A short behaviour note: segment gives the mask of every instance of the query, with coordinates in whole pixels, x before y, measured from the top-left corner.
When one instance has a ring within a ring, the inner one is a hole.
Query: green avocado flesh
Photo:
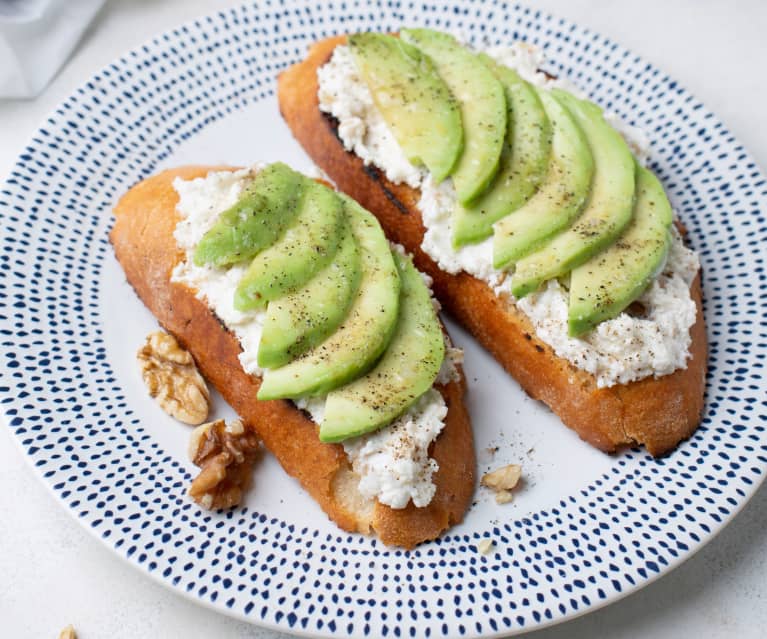
[[[334,259],[302,287],[269,303],[258,350],[258,365],[263,368],[279,368],[320,343],[337,329],[346,316],[360,284],[360,252],[349,224],[344,221],[341,228],[339,246]]]
[[[394,254],[399,270],[401,285],[399,315],[395,331],[384,354],[371,371],[347,385],[330,392],[327,397],[324,416],[320,429],[320,440],[324,442],[336,442],[376,430],[388,424],[404,412],[433,385],[441,367],[445,354],[444,337],[427,286],[409,258]]]
[[[355,58],[357,67],[370,90],[375,103],[409,161],[416,165],[424,164],[438,182],[444,180],[454,167],[463,149],[463,130],[459,105],[427,55],[398,38],[378,33],[363,33],[350,36],[348,41]]]
[[[297,215],[276,242],[256,255],[240,281],[235,293],[234,307],[241,311],[264,308],[267,302],[278,298],[304,284],[331,261],[338,249],[341,225],[344,219],[343,204],[334,191],[316,181],[305,178]]]
[[[455,247],[480,241],[492,235],[494,223],[520,207],[535,193],[545,178],[551,152],[552,127],[538,94],[530,84],[520,78],[516,72],[495,62],[487,55],[481,54],[477,57],[494,73],[504,87],[507,103],[507,124],[506,141],[501,155],[498,173],[486,192],[468,206],[458,205],[453,216],[453,243]]]
[[[589,196],[595,163],[586,135],[576,120],[549,92],[542,90],[538,93],[553,128],[551,156],[548,171],[541,187],[522,207],[498,221],[494,226],[493,257],[494,266],[499,269],[507,267],[536,250],[551,237],[571,223],[582,209]]]
[[[214,225],[203,237],[195,249],[194,262],[197,266],[208,265],[220,267],[250,259],[275,241],[292,221],[297,213],[304,178],[284,164],[274,163],[261,170],[244,190],[237,203],[222,213]]]
[[[464,149],[452,174],[458,200],[463,204],[471,202],[485,190],[497,173],[506,133],[506,100],[503,87],[490,70],[480,63],[475,55],[461,45],[450,35],[426,29],[402,29],[400,37],[416,47],[431,58],[448,87],[460,106],[464,135]]]
[[[638,166],[636,182],[637,193],[632,221],[615,243],[572,271],[570,279],[570,298],[568,314],[569,332],[571,336],[578,336],[590,330],[602,321],[614,318],[642,294],[664,263],[671,241],[669,229],[672,222],[672,208],[659,181],[649,170]]]
[[[337,330],[321,343],[288,364],[279,368],[266,370],[257,397],[262,400],[302,397],[325,394],[367,372],[386,349],[396,324],[399,306],[400,280],[389,245],[377,220],[369,213],[348,197],[343,197],[349,223],[359,246],[361,276],[359,288],[347,316]]]
[[[594,174],[589,197],[580,215],[570,227],[555,236],[539,250],[517,261],[512,280],[512,292],[517,298],[521,298],[538,288],[544,281],[561,276],[583,263],[616,240],[631,220],[635,188],[635,163],[630,151],[622,136],[603,119],[601,109],[594,104],[577,98],[563,91],[553,90],[553,94],[572,114],[585,133],[594,159]]]

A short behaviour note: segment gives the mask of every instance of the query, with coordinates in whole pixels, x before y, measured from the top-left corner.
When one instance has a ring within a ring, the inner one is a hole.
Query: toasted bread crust
[[[334,123],[319,110],[317,69],[329,59],[334,48],[345,41],[345,35],[316,42],[305,60],[282,73],[278,81],[278,94],[281,113],[297,139],[318,166],[345,192],[376,214],[390,239],[401,244],[413,254],[417,267],[434,278],[434,293],[447,311],[457,318],[521,385],[530,396],[545,403],[582,438],[603,451],[611,452],[622,446],[641,444],[654,456],[663,454],[691,435],[699,424],[703,406],[707,352],[705,327],[702,313],[700,277],[696,278],[690,289],[698,309],[696,322],[691,329],[691,357],[686,368],[659,378],[651,377],[627,384],[598,389],[594,376],[574,367],[537,338],[529,319],[510,305],[498,299],[489,286],[466,273],[451,275],[440,270],[435,262],[421,250],[424,229],[418,206],[420,192],[405,185],[392,184],[376,169],[364,166],[358,157],[346,151],[336,134]]]
[[[339,499],[338,482],[352,476],[348,460],[341,445],[320,443],[317,425],[289,401],[256,401],[260,379],[244,372],[239,362],[240,344],[203,302],[196,298],[193,289],[170,281],[173,269],[184,257],[172,234],[179,219],[176,209],[178,197],[172,185],[174,178],[191,179],[206,175],[209,171],[229,168],[192,166],[165,171],[136,185],[120,200],[115,209],[115,225],[109,237],[128,280],[144,303],[167,331],[173,334],[193,355],[202,373],[219,391],[247,425],[255,430],[286,471],[301,483],[334,522],[346,531],[377,532],[383,543],[410,548],[423,541],[435,538],[449,526],[462,520],[474,489],[475,460],[470,422],[463,401],[464,379],[439,387],[449,408],[445,427],[432,447],[431,454],[439,464],[439,470],[434,476],[437,492],[429,507],[395,510],[377,503],[373,508],[360,509]]]

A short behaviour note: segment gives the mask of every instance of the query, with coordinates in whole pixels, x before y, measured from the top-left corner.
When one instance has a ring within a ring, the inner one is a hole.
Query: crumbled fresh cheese
[[[459,368],[463,363],[464,354],[462,349],[453,347],[448,337],[445,335],[445,356],[440,370],[435,380],[435,384],[442,385],[446,385],[452,382],[460,381],[461,377]]]
[[[246,267],[237,265],[226,269],[195,265],[193,259],[195,247],[224,210],[234,205],[255,168],[250,170],[211,172],[206,177],[187,181],[176,179],[173,185],[179,196],[177,210],[181,218],[176,227],[174,236],[179,247],[185,251],[187,258],[175,267],[171,280],[196,289],[198,298],[204,301],[240,341],[242,352],[239,357],[244,371],[260,376],[264,371],[257,365],[257,353],[265,316],[263,311],[241,313],[233,307],[234,291]],[[430,478],[439,466],[428,455],[429,446],[442,430],[447,409],[444,399],[438,391],[430,390],[409,410],[392,424],[374,433],[357,438],[348,444],[347,452],[354,469],[360,476],[360,490],[366,498],[374,498],[394,508],[404,508],[411,499],[419,507],[429,504],[436,489]],[[458,366],[462,359],[462,351],[446,343],[446,356],[436,382],[442,384],[459,379]],[[324,418],[325,396],[296,400],[297,407],[308,412],[318,425]]]
[[[359,74],[349,46],[337,47],[330,61],[318,70],[320,86],[319,95],[320,110],[335,116],[339,122],[338,133],[347,150],[352,151],[368,165],[374,165],[384,170],[387,178],[395,183],[406,183],[415,188],[419,186],[423,172],[408,161],[376,106],[368,89]]]
[[[492,237],[476,244],[469,244],[454,249],[452,242],[452,224],[453,214],[457,201],[452,181],[448,179],[438,185],[429,174],[421,184],[421,195],[418,206],[421,212],[425,230],[421,248],[436,261],[441,270],[453,274],[464,271],[488,283],[493,287],[499,286],[505,275],[492,266]]]
[[[486,48],[485,53],[500,64],[515,70],[523,79],[537,87],[546,88],[551,86],[554,81],[542,71],[545,63],[545,55],[542,49],[533,44],[522,41],[517,41],[508,46],[499,45]],[[565,85],[566,80],[557,80],[557,85],[577,95],[582,95],[580,91],[569,82]]]
[[[354,470],[360,477],[359,491],[366,498],[377,498],[379,502],[394,508],[404,508],[411,499],[416,506],[421,507],[430,503],[436,489],[431,477],[438,468],[437,462],[428,456],[428,449],[444,427],[444,420],[447,413],[447,407],[443,397],[436,389],[430,389],[407,411],[390,425],[373,433],[343,442],[344,449]],[[463,350],[452,347],[448,342],[444,362],[435,383],[446,384],[460,379],[458,368],[463,358]],[[324,417],[325,398],[302,398],[295,400],[296,406],[310,414],[314,422],[321,425]]]
[[[595,376],[599,387],[606,387],[617,383],[622,384],[651,375],[662,376],[686,365],[691,340],[689,330],[696,318],[696,306],[689,293],[689,287],[699,268],[697,255],[684,246],[676,233],[664,270],[637,301],[647,310],[641,317],[633,317],[624,312],[615,318],[601,323],[592,331],[580,338],[569,337],[567,333],[567,294],[556,280],[549,281],[543,290],[517,301],[517,305],[531,320],[539,337],[553,348],[556,354]]]
[[[380,502],[395,508],[404,508],[411,499],[416,507],[423,507],[429,504],[436,490],[431,476],[438,470],[438,463],[428,455],[429,447],[442,430],[447,412],[447,407],[441,394],[433,389],[429,389],[410,410],[386,428],[365,436],[345,441],[343,445],[354,471],[361,477],[359,489],[363,496],[370,498],[377,497]]]
[[[451,273],[466,272],[489,284],[498,296],[515,305],[532,320],[538,337],[578,368],[594,374],[600,387],[628,382],[652,375],[660,376],[686,366],[690,344],[689,329],[695,321],[695,305],[690,296],[689,285],[699,268],[697,255],[685,248],[680,237],[676,234],[665,269],[638,301],[646,307],[643,317],[633,317],[625,313],[600,325],[582,338],[569,338],[567,323],[568,293],[555,281],[550,281],[542,291],[517,302],[509,291],[510,279],[492,265],[492,238],[456,249],[452,244],[452,214],[457,202],[451,179],[436,185],[428,172],[412,166],[408,170],[403,152],[389,148],[394,140],[357,69],[349,47],[339,45],[327,64],[318,71],[321,109],[339,120],[339,134],[347,148],[384,171],[391,182],[406,182],[422,191],[418,206],[426,229],[421,247],[443,271]],[[540,71],[545,62],[542,50],[530,44],[518,42],[509,47],[490,47],[485,51],[499,62],[513,68],[525,79],[540,87],[560,87],[582,97],[582,93],[564,78],[553,80]],[[649,152],[649,139],[644,131],[623,122],[611,111],[604,116],[624,137],[637,158],[645,163]],[[356,134],[345,138],[350,129]]]

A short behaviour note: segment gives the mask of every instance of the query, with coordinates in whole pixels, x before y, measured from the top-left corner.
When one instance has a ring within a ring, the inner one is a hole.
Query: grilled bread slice
[[[336,122],[319,110],[317,69],[329,60],[335,47],[346,42],[346,35],[319,41],[310,50],[306,59],[283,72],[278,78],[278,96],[281,113],[296,138],[316,164],[344,191],[377,216],[390,240],[401,244],[413,254],[416,266],[434,279],[433,290],[446,311],[453,315],[504,367],[531,397],[543,401],[580,437],[603,451],[610,452],[625,446],[643,445],[654,457],[666,453],[694,432],[700,421],[703,407],[707,354],[706,332],[702,313],[700,275],[692,282],[691,293],[698,309],[696,322],[691,328],[691,356],[685,368],[659,378],[649,377],[628,384],[599,388],[594,376],[573,366],[536,337],[533,326],[525,315],[497,297],[487,284],[465,273],[451,274],[441,271],[433,260],[421,250],[424,228],[418,206],[420,192],[404,184],[393,184],[377,169],[365,166],[359,157],[346,151],[336,132]]]
[[[177,245],[173,235],[179,216],[176,210],[178,197],[172,183],[176,177],[190,180],[227,167],[190,166],[162,172],[137,184],[124,195],[115,208],[115,222],[110,237],[117,258],[136,293],[165,329],[190,351],[206,379],[219,391],[248,427],[254,430],[288,473],[297,479],[333,521],[345,530],[376,534],[386,544],[411,548],[421,542],[435,538],[452,525],[462,520],[474,490],[475,459],[470,421],[463,401],[465,387],[462,372],[459,380],[437,387],[445,399],[448,409],[445,426],[429,451],[440,467],[433,477],[437,492],[428,507],[416,508],[411,501],[405,509],[393,509],[376,501],[364,498],[357,489],[359,477],[353,472],[342,445],[321,443],[318,437],[318,425],[288,400],[260,401],[256,400],[261,378],[245,373],[238,359],[241,348],[239,342],[191,288],[171,281],[172,270],[186,255]]]

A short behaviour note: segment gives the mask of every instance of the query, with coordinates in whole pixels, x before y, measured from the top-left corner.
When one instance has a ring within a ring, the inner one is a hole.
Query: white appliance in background
[[[68,57],[105,0],[0,0],[0,98],[34,98],[48,83]]]

